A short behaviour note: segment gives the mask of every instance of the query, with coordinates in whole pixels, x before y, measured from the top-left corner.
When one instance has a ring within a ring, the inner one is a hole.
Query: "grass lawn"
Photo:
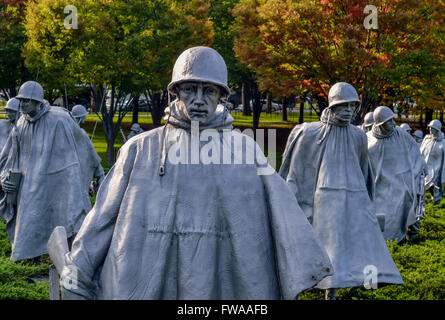
[[[397,286],[393,285],[373,290],[367,290],[363,288],[340,289],[337,295],[338,299],[352,300],[361,299],[434,299],[441,300],[445,299],[445,199],[440,204],[438,210],[433,207],[431,199],[428,193],[428,202],[426,210],[426,216],[422,223],[419,243],[398,245],[392,242],[388,242],[388,246],[394,260],[400,271],[405,284]],[[0,219],[0,299],[49,299],[49,286],[48,281],[44,280],[48,273],[50,261],[46,254],[43,258],[43,264],[35,267],[29,260],[15,263],[10,260],[11,247],[6,235],[6,228],[4,220]],[[99,121],[94,137],[93,143],[100,156],[105,160],[106,146],[102,127]],[[305,300],[312,299],[324,299],[323,292],[317,290],[301,293],[301,299]],[[91,135],[96,120],[95,116],[90,115],[83,127]],[[148,127],[152,125],[151,116],[140,114],[140,123],[142,127]],[[131,115],[124,119],[123,128],[124,134],[128,135],[131,122]],[[238,125],[251,123],[251,118],[240,116],[235,118]],[[296,123],[282,123],[269,116],[270,126],[292,125]],[[122,144],[122,138],[119,134],[115,143],[116,151]],[[282,150],[277,152],[277,167],[281,162]],[[34,278],[44,278],[36,282]],[[268,125],[265,120],[264,125]]]

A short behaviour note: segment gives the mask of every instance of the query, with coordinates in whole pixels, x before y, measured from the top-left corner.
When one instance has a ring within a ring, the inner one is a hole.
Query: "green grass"
[[[405,283],[404,285],[393,285],[373,290],[368,290],[361,288],[340,289],[336,298],[346,300],[371,299],[392,299],[397,300],[404,299],[436,299],[441,300],[445,299],[445,199],[440,203],[438,211],[433,207],[430,196],[428,195],[427,213],[422,223],[418,244],[408,244],[398,245],[388,241],[388,247]],[[48,276],[50,260],[46,254],[43,258],[43,265],[35,266],[29,261],[15,263],[10,260],[11,247],[7,238],[4,221],[0,218],[0,299],[49,299],[49,286],[48,281],[34,281],[29,277]],[[101,157],[105,160],[106,144],[101,123],[99,121],[93,141],[94,146]],[[324,298],[324,293],[318,289],[300,294],[303,300]],[[96,120],[96,116],[89,116],[83,127],[91,135]],[[128,135],[131,124],[131,116],[125,118],[122,126],[125,135]],[[142,127],[148,128],[152,123],[150,117],[139,117]],[[119,134],[115,143],[115,148],[119,148],[122,144],[122,138]],[[277,168],[281,162],[282,150],[277,150]],[[252,121],[247,117],[242,116],[236,120],[241,123]],[[104,170],[109,169],[103,160]],[[272,117],[268,118],[272,122]],[[92,202],[96,199],[91,198]]]

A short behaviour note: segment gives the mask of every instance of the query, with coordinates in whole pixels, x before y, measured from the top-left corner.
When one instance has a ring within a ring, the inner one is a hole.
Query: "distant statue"
[[[410,126],[406,123],[404,123],[400,125],[400,128],[407,132],[409,134],[411,134],[412,130]]]
[[[364,120],[364,122],[362,126],[362,129],[365,133],[371,130],[374,123],[373,114],[372,110],[371,112],[366,113]]]
[[[431,134],[426,135],[420,147],[420,151],[425,160],[427,168],[427,173],[425,179],[425,188],[430,191],[430,192],[433,197],[433,201],[434,205],[438,205],[442,199],[444,190],[443,185],[445,182],[445,142],[443,138],[443,134],[441,131],[442,125],[439,120],[432,120],[428,125]]]
[[[84,134],[78,141],[83,144],[83,148],[78,150],[79,153],[82,153],[82,159],[89,159],[89,161],[85,161],[82,169],[85,173],[86,180],[84,184],[90,184],[91,182],[90,188],[91,194],[96,194],[100,185],[104,178],[104,171],[101,165],[101,159],[97,153],[93,145],[89,139],[85,139],[84,135],[88,137],[87,133],[83,130]],[[85,123],[86,117],[88,113],[86,109],[83,105],[75,105],[72,109],[71,114],[74,119],[79,126],[84,123]]]
[[[85,183],[85,164],[90,161],[81,150],[83,144],[89,143],[88,138],[67,112],[57,107],[51,107],[44,99],[43,89],[39,83],[30,80],[22,85],[16,98],[20,101],[20,109],[23,113],[10,135],[0,155],[0,216],[7,221],[7,233],[12,245],[11,259],[15,261],[34,258],[37,263],[41,255],[47,253],[47,244],[50,234],[56,226],[64,226],[68,237],[75,235],[80,227],[86,214],[92,208],[88,194],[89,184]]]
[[[127,136],[127,140],[128,140],[133,137],[139,134],[144,132],[144,131],[140,126],[138,123],[133,123],[130,129],[131,131],[129,135]]]
[[[296,126],[289,136],[283,158],[280,174],[286,181],[312,225],[317,235],[327,252],[334,267],[334,274],[321,281],[315,288],[326,289],[326,299],[335,299],[337,288],[358,287],[363,285],[365,278],[364,270],[369,265],[374,265],[378,271],[378,283],[403,284],[398,270],[391,257],[382,234],[373,204],[374,192],[373,176],[369,166],[366,134],[360,129],[350,124],[355,108],[361,103],[354,87],[347,83],[341,82],[333,85],[328,94],[329,106],[323,111],[320,122],[305,123]]]
[[[253,139],[232,130],[232,118],[220,101],[229,95],[226,64],[219,53],[209,47],[193,47],[183,52],[176,61],[171,82],[166,89],[177,98],[167,108],[164,126],[138,135],[123,145],[118,160],[107,176],[99,191],[94,208],[89,213],[73,244],[71,252],[66,254],[66,264],[61,274],[63,299],[294,299],[301,291],[311,287],[333,271],[328,258],[318,242],[312,228],[284,182],[265,161],[265,168],[271,169],[268,175],[258,175],[260,160],[266,160]],[[244,153],[257,149],[258,162],[237,164],[232,162],[234,151]],[[219,151],[210,163],[205,160],[211,145],[236,143],[224,157]],[[181,149],[192,158],[198,156],[197,162],[190,163],[187,156],[177,163],[174,159]],[[194,140],[194,134],[211,134],[210,141]],[[77,274],[77,287],[68,285]]]
[[[71,114],[77,123],[80,125],[85,123],[86,117],[88,114],[87,110],[86,109],[83,105],[76,105],[72,108],[71,113]]]
[[[375,175],[376,193],[375,200],[376,212],[385,214],[385,221],[384,235],[385,239],[401,242],[405,239],[410,226],[415,224],[418,219],[423,215],[424,193],[423,185],[425,162],[414,139],[403,129],[396,126],[393,111],[385,106],[379,106],[374,112],[375,123],[371,132],[367,133],[368,139],[369,157],[373,171]],[[411,236],[414,238],[415,234],[411,233],[407,237]]]
[[[19,106],[19,100],[15,98],[9,99],[5,107],[5,110],[7,114],[8,119],[7,120],[1,119],[0,122],[0,153],[3,148],[15,124],[17,119],[20,115],[19,110],[18,112]]]
[[[423,136],[424,136],[422,131],[420,130],[416,130],[415,132],[414,130],[413,137],[420,147],[420,144],[421,146],[423,140]]]

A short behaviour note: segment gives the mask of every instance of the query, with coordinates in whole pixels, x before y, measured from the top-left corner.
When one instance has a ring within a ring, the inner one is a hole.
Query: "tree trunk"
[[[139,95],[136,95],[133,101],[132,106],[132,114],[133,112],[132,119],[132,123],[138,123],[138,119],[139,105]]]
[[[440,122],[443,123],[444,113],[442,110],[440,113]]]
[[[303,98],[300,103],[299,118],[299,124],[302,124],[304,121],[304,109],[305,101]]]
[[[111,138],[110,140],[107,140],[106,160],[106,164],[110,166],[112,166],[114,163],[114,140],[116,140]]]
[[[282,121],[288,121],[287,116],[287,98],[283,98],[282,103]]]
[[[259,127],[259,121],[262,109],[261,98],[261,93],[258,89],[257,85],[255,85],[254,90],[253,99],[254,97],[253,112],[253,125],[254,137],[256,140],[256,131]]]
[[[266,111],[269,115],[272,111],[272,98],[271,94],[268,94],[267,97],[266,104],[267,108],[266,106]]]
[[[420,108],[419,123],[420,128],[423,129],[424,125],[423,120],[423,112],[422,108]]]
[[[245,116],[251,116],[250,99],[249,88],[248,84],[244,83],[242,85],[242,96],[243,114]]]
[[[434,111],[430,109],[426,109],[425,116],[425,124],[429,124],[432,121],[433,117],[433,113]]]
[[[152,118],[154,127],[158,127],[161,126],[161,122],[162,118],[164,115],[164,111],[167,105],[168,94],[167,91],[163,91],[162,93],[158,93],[152,94],[150,96],[152,103]]]

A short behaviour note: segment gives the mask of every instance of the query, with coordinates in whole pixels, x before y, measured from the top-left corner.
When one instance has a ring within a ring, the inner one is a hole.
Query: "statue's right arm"
[[[103,264],[109,249],[122,200],[128,186],[128,182],[132,171],[136,153],[136,148],[135,144],[124,145],[121,149],[121,155],[104,180],[96,199],[95,205],[86,217],[73,243],[71,252],[66,255],[66,263],[61,275],[62,290],[67,298],[82,297],[85,299],[94,299],[96,285],[94,279]]]

